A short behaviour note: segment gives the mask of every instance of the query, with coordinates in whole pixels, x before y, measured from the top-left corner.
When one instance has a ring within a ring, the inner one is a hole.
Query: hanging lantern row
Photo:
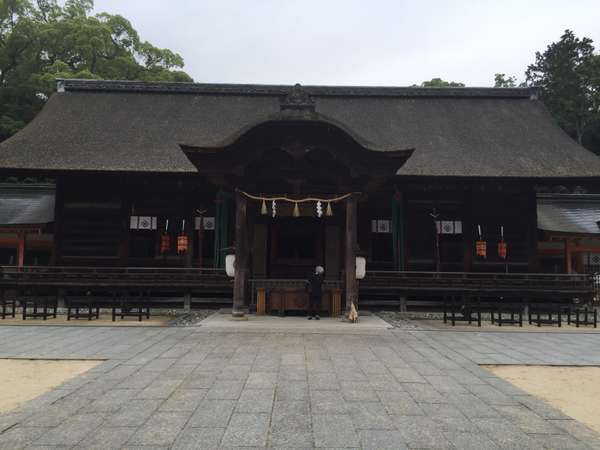
[[[270,202],[270,211],[273,218],[277,217],[277,202],[281,202],[294,203],[292,213],[293,217],[301,217],[300,204],[305,203],[314,203],[316,216],[320,218],[324,215],[327,217],[333,216],[332,202],[333,203],[341,201],[351,196],[351,193],[337,197],[328,199],[311,197],[302,199],[291,199],[287,197],[265,197],[252,195],[242,191],[239,191],[249,199],[261,201],[260,211],[261,215],[269,215],[269,208],[266,202]],[[323,209],[323,204],[326,203],[325,212]]]
[[[478,225],[478,239],[476,242],[476,257],[487,258],[487,242],[483,239],[480,225]],[[498,256],[502,259],[506,260],[507,256],[507,244],[504,239],[504,231],[503,226],[500,227],[501,235],[501,239],[498,243],[497,248]]]
[[[185,235],[185,219],[182,222],[181,234],[177,235],[177,242],[176,249],[178,254],[184,254],[188,252],[189,246],[189,240],[187,235]],[[168,233],[169,222],[167,218],[164,231],[160,238],[160,252],[164,254],[169,252],[171,248],[171,237]]]

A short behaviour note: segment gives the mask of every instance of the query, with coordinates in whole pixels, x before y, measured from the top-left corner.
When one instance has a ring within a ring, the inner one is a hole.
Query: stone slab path
[[[0,326],[0,358],[63,358],[106,359],[101,365],[11,412],[0,416],[0,448],[13,450],[27,448],[128,449],[275,448],[454,449],[600,449],[600,437],[593,431],[481,368],[478,364],[600,364],[600,334],[564,333],[513,333],[387,330],[373,335],[329,333],[211,331],[202,327],[179,328],[173,327],[21,327]]]

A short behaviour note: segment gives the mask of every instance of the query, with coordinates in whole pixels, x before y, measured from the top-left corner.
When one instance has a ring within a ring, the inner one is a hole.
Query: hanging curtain
[[[404,243],[403,212],[403,207],[401,194],[397,191],[392,197],[391,205],[392,211],[392,232],[393,254],[394,269],[402,271],[406,269],[404,263],[405,259],[403,241]]]
[[[229,204],[229,195],[223,191],[218,191],[216,200],[215,227],[215,240],[213,260],[215,268],[225,268],[225,250],[228,246]]]

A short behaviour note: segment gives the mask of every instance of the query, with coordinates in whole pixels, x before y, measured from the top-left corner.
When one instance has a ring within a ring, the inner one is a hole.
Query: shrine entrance
[[[188,145],[182,147],[201,175],[221,189],[235,192],[235,268],[233,314],[239,318],[255,305],[258,313],[304,309],[307,298],[306,280],[317,264],[325,267],[325,278],[323,308],[332,314],[337,314],[357,300],[356,266],[357,244],[357,203],[360,197],[388,181],[411,154],[413,150],[398,150],[374,151],[359,142],[356,137],[312,110],[285,110],[282,105],[282,112],[279,116],[239,132],[221,148],[199,148]],[[342,305],[342,291],[345,299]]]
[[[248,251],[248,278],[246,285],[250,287],[249,309],[262,313],[292,314],[306,312],[308,301],[307,280],[318,264],[326,269],[321,310],[325,315],[340,311],[343,280],[344,257],[348,251],[344,248],[345,202],[356,193],[339,196],[326,195],[305,197],[293,196],[264,196],[238,191],[237,199],[242,203],[246,203],[246,227],[244,231],[236,228],[236,232],[247,233]],[[236,247],[236,267],[239,254]]]

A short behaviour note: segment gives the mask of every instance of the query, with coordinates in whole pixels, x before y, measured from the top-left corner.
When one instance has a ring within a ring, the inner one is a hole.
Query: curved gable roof
[[[181,145],[218,148],[252,125],[280,117],[282,100],[292,90],[292,86],[215,85],[184,83],[152,83],[67,80],[61,82],[64,90],[53,95],[41,112],[27,127],[0,145],[0,169],[124,171],[192,173],[196,171],[181,149]],[[310,97],[317,115],[325,117],[351,131],[364,147],[380,151],[415,148],[413,155],[399,171],[400,175],[422,176],[527,177],[585,177],[600,176],[600,158],[578,145],[557,126],[543,105],[532,97],[527,89],[461,88],[438,89],[420,88],[318,87],[309,86],[302,89]]]

